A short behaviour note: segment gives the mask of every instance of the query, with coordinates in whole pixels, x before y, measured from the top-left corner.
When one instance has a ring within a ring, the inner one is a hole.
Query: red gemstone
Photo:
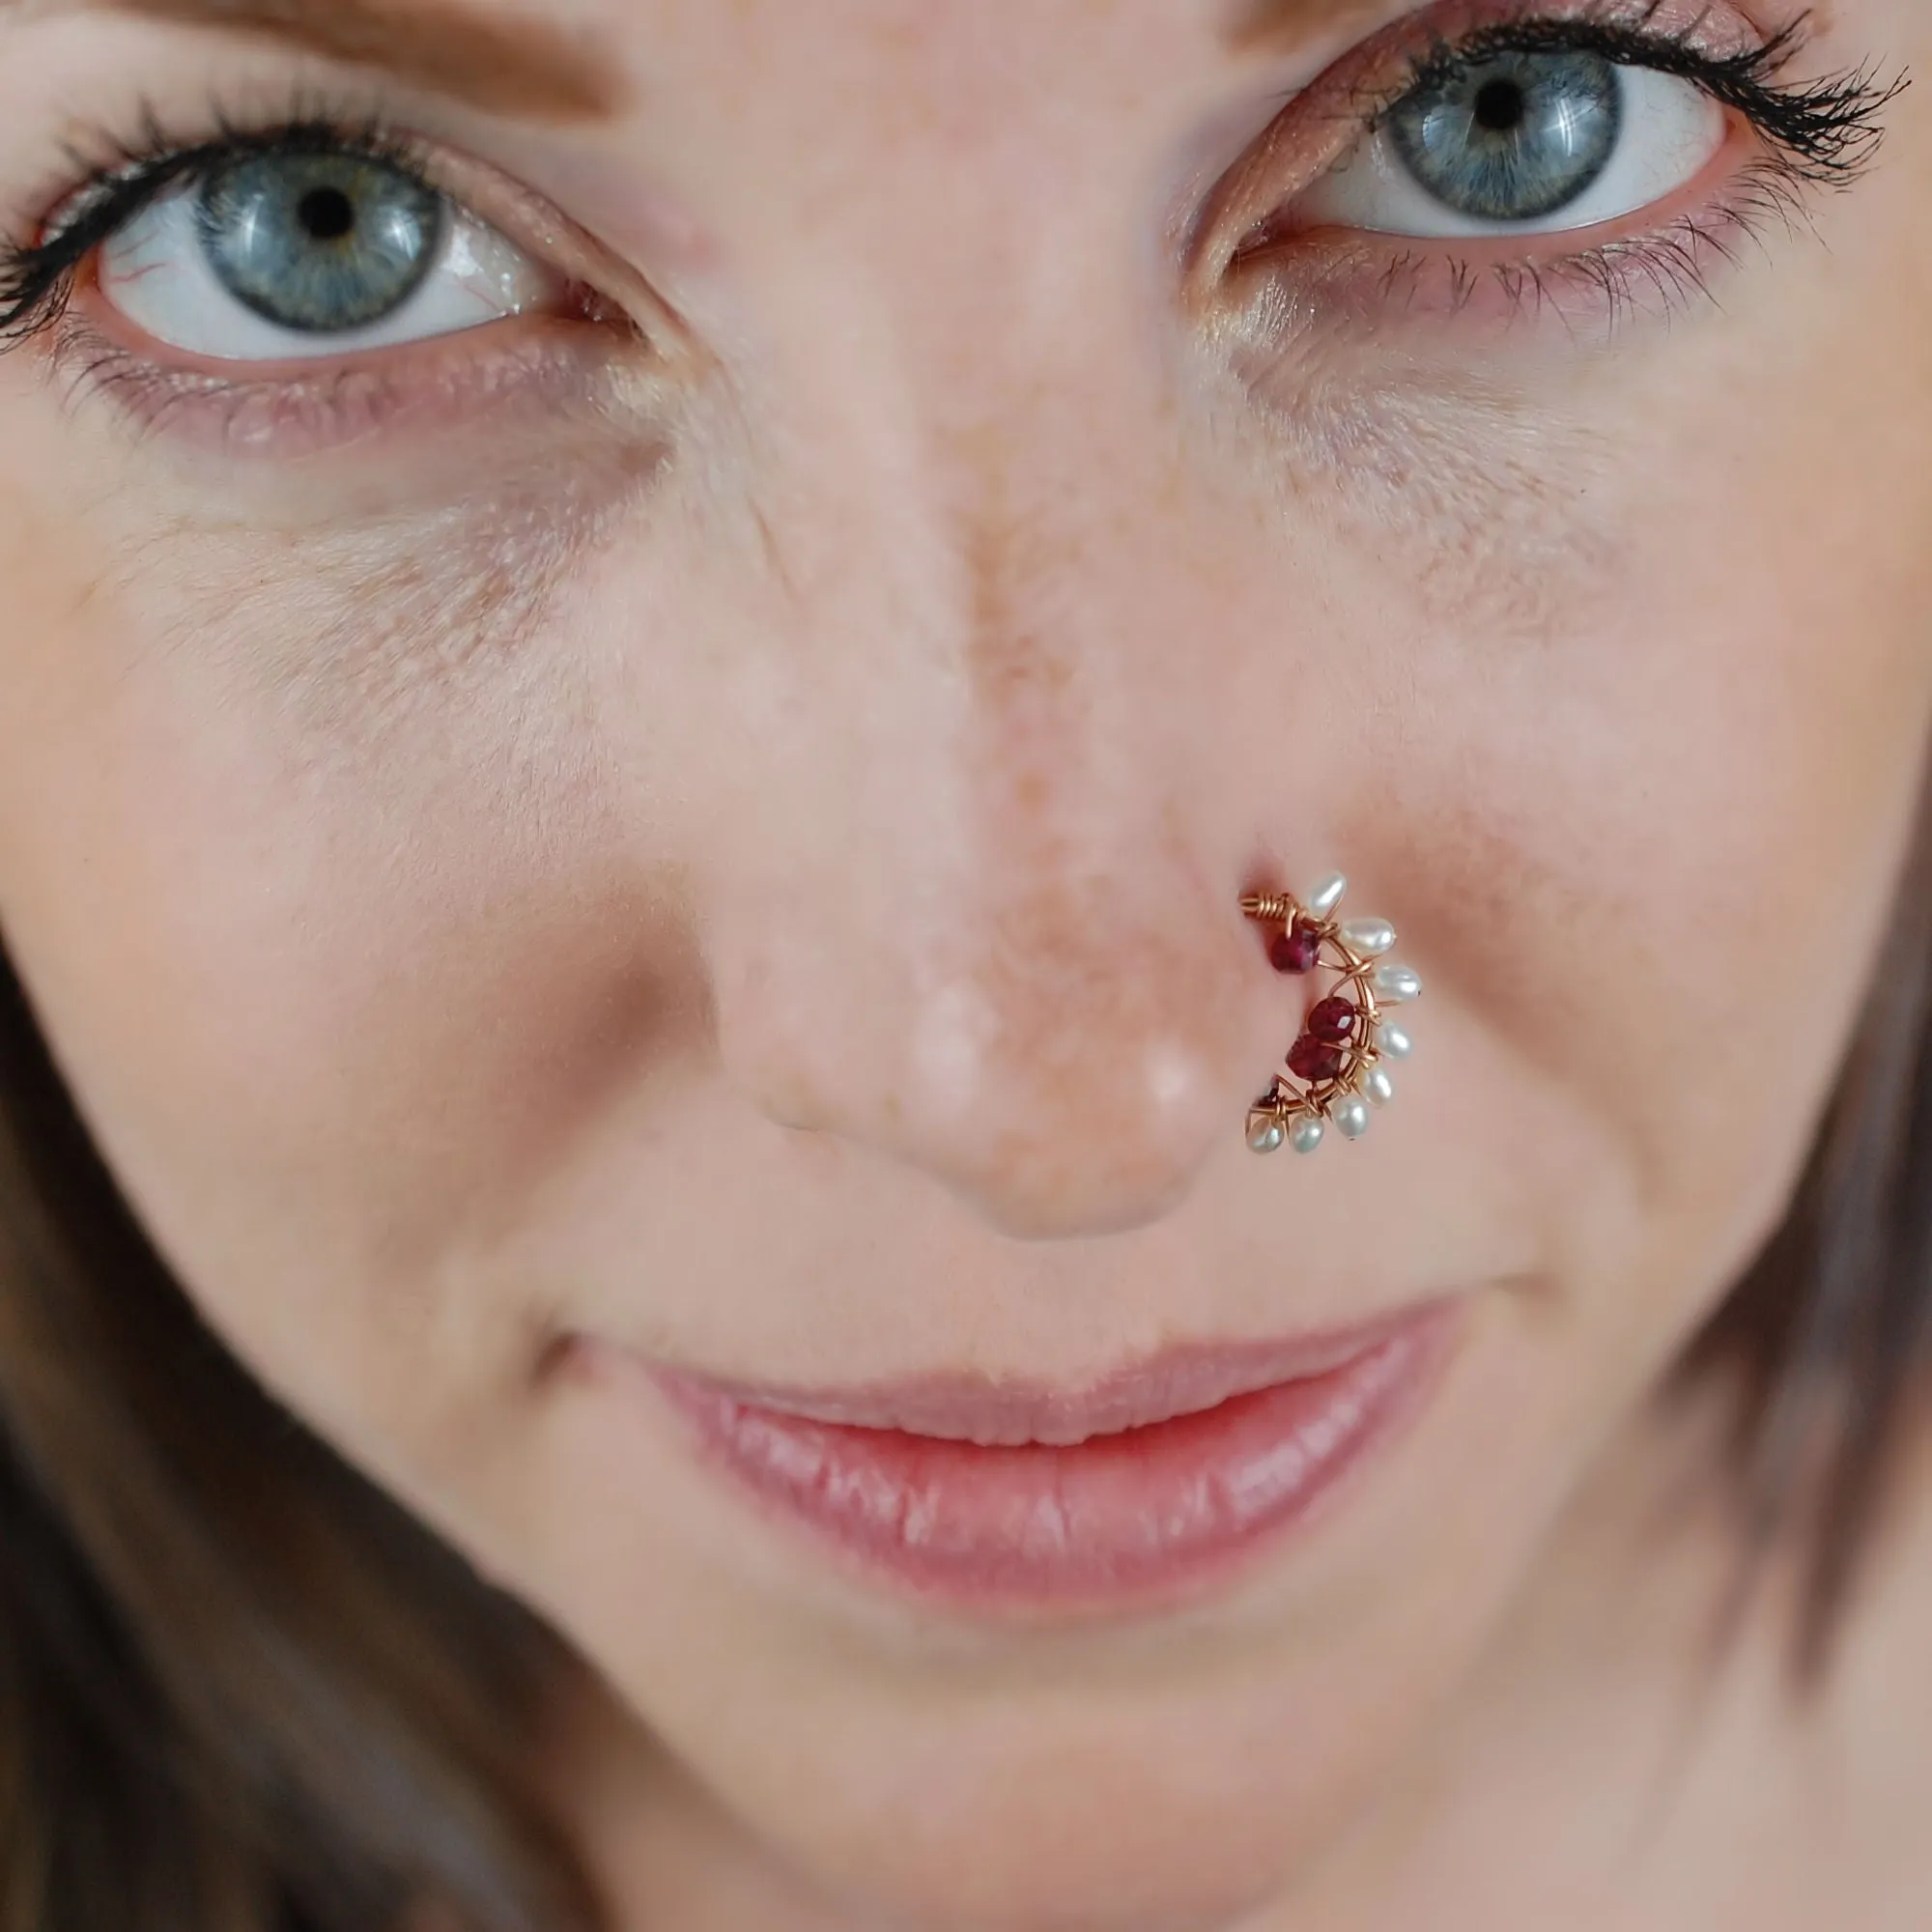
[[[1320,1084],[1340,1078],[1347,1063],[1346,1053],[1340,1048],[1305,1034],[1296,1040],[1288,1057],[1289,1069],[1298,1078],[1311,1084]]]
[[[1304,975],[1314,970],[1320,962],[1321,938],[1318,930],[1303,920],[1275,938],[1270,949],[1270,959],[1276,970],[1284,974]]]
[[[1361,1016],[1360,1009],[1351,1002],[1342,997],[1332,997],[1318,1003],[1309,1014],[1307,1030],[1316,1039],[1332,1044],[1346,1043],[1353,1037]]]

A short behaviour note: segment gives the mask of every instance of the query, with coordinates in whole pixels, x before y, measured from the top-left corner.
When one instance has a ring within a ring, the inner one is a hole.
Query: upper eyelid
[[[194,130],[163,120],[151,104],[143,101],[131,139],[98,128],[85,138],[91,151],[70,149],[71,176],[56,188],[55,204],[39,217],[43,225],[77,203],[90,232],[78,242],[82,260],[161,192],[241,151],[274,149],[293,131],[404,167],[471,218],[490,224],[570,279],[597,293],[603,305],[627,314],[663,354],[690,341],[678,318],[639,269],[597,241],[546,197],[452,141],[422,129],[365,99],[345,100],[304,85],[271,107],[272,95],[243,115],[229,112],[216,98],[203,112]],[[49,316],[8,327],[9,267],[51,247],[72,255],[71,222],[35,245],[11,242],[0,265],[0,353]],[[139,184],[132,194],[115,194],[115,177]]]
[[[40,231],[31,242],[9,242],[0,268],[0,351],[57,318],[67,299],[63,288],[87,258],[173,186],[195,179],[227,154],[270,147],[277,129],[271,126],[254,130],[236,128],[218,111],[213,118],[217,131],[205,139],[183,139],[165,132],[152,106],[143,106],[140,143],[112,142],[112,152],[93,160],[74,154],[72,166],[92,178],[69,185],[54,207],[40,217]],[[371,117],[353,128],[345,125],[331,130],[347,149],[382,156],[444,193],[426,150],[412,137],[391,131]],[[282,123],[283,131],[311,123],[317,117]]]
[[[1530,16],[1518,21],[1494,23],[1453,41],[1437,35],[1421,51],[1407,51],[1403,71],[1369,89],[1359,103],[1368,119],[1378,118],[1418,89],[1493,55],[1512,52],[1590,51],[1621,65],[1641,65],[1708,86],[1716,79],[1721,86],[1724,71],[1741,63],[1760,74],[1765,87],[1802,45],[1796,29],[1787,29],[1731,56],[1696,48],[1690,41],[1586,15],[1571,17]]]
[[[47,240],[58,240],[68,225],[59,219],[70,208],[84,213],[95,205],[128,204],[133,197],[120,191],[130,186],[153,192],[179,180],[191,178],[237,155],[272,151],[305,135],[351,153],[395,164],[440,191],[455,192],[439,179],[439,143],[409,128],[379,108],[353,112],[298,93],[277,113],[255,120],[237,120],[214,102],[204,127],[192,133],[171,130],[149,100],[138,109],[139,131],[132,140],[96,135],[99,152],[92,155],[70,149],[71,170],[89,178],[65,188],[60,200],[43,216]]]
[[[1825,74],[1807,83],[1789,84],[1783,78],[1810,45],[1809,15],[1803,14],[1774,31],[1760,32],[1731,47],[1699,45],[1697,21],[1682,36],[1651,28],[1652,12],[1630,18],[1623,8],[1613,5],[1607,12],[1496,22],[1452,42],[1437,36],[1424,56],[1411,56],[1407,71],[1380,93],[1375,113],[1385,114],[1410,92],[1457,65],[1503,50],[1583,48],[1624,65],[1638,65],[1687,80],[1747,120],[1814,181],[1849,180],[1863,168],[1884,136],[1881,114],[1911,82],[1905,73],[1882,82],[1875,63]]]
[[[1681,37],[1642,30],[1644,15],[1613,4],[1601,11],[1491,21],[1455,36],[1411,17],[1356,47],[1282,104],[1274,121],[1218,185],[1192,233],[1182,266],[1187,298],[1197,306],[1206,305],[1248,239],[1293,199],[1279,186],[1280,175],[1300,173],[1304,186],[1378,126],[1389,110],[1430,78],[1432,61],[1472,58],[1471,47],[1590,46],[1627,64],[1650,65],[1696,83],[1767,134],[1804,180],[1842,185],[1861,173],[1883,137],[1882,112],[1910,82],[1904,73],[1885,82],[1873,64],[1789,87],[1780,78],[1806,47],[1804,18],[1723,52],[1697,45],[1695,31]],[[1314,121],[1314,130],[1295,125],[1297,116]]]

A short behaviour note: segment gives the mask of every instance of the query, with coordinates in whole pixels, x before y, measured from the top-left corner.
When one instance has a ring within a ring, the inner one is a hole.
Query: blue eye
[[[320,146],[239,156],[184,180],[138,212],[99,247],[99,289],[104,301],[159,342],[213,360],[293,361],[423,341],[563,303],[566,280],[456,202],[391,161]]]
[[[1729,126],[1723,107],[1693,81],[1582,50],[1492,53],[1427,79],[1381,116],[1369,134],[1301,198],[1297,209],[1306,221],[1421,238],[1506,236],[1576,230],[1622,218],[1665,199],[1696,180],[1723,149]]]
[[[394,314],[417,291],[440,252],[447,214],[442,197],[392,165],[345,153],[297,153],[252,156],[216,170],[201,185],[194,211],[200,245],[224,289],[253,311],[282,327],[327,334],[373,325]]]
[[[1622,135],[1623,91],[1616,65],[1591,52],[1507,53],[1470,65],[1414,92],[1388,114],[1386,127],[1391,145],[1416,182],[1447,208],[1472,217],[1511,223],[1548,217],[1574,203],[1602,177],[1616,156]]]

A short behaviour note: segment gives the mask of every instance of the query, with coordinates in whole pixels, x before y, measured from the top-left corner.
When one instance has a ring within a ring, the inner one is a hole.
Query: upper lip
[[[1330,1374],[1442,1318],[1440,1303],[1360,1325],[1271,1341],[1181,1343],[1079,1389],[980,1374],[942,1373],[845,1389],[744,1384],[670,1371],[664,1379],[755,1409],[817,1422],[996,1446],[1070,1446],[1215,1408],[1238,1396]]]

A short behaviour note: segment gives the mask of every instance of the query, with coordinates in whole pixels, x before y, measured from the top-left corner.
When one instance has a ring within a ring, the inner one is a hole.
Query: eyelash
[[[282,119],[268,127],[237,126],[217,101],[202,125],[214,132],[186,141],[167,129],[151,103],[142,105],[138,134],[129,140],[103,129],[88,134],[94,156],[70,151],[79,184],[63,198],[52,233],[30,244],[0,237],[0,348],[41,334],[62,320],[77,274],[88,256],[169,188],[200,180],[238,160],[310,152],[318,147],[388,166],[433,187],[431,151],[374,113],[357,119],[310,97],[298,95]]]
[[[1747,122],[1771,150],[1768,161],[1730,216],[1749,234],[1763,213],[1791,213],[1800,187],[1847,185],[1867,167],[1883,136],[1882,113],[1907,83],[1882,84],[1870,67],[1794,86],[1779,78],[1803,48],[1802,22],[1758,47],[1722,57],[1700,52],[1689,41],[1650,32],[1644,23],[1665,1],[1656,0],[1634,25],[1628,18],[1628,0],[1606,0],[1599,14],[1497,24],[1450,43],[1439,38],[1409,57],[1397,82],[1350,101],[1350,117],[1365,135],[1403,99],[1496,54],[1575,51],[1655,70],[1692,82]],[[69,151],[81,184],[64,197],[53,232],[30,243],[0,237],[0,351],[45,332],[62,320],[87,257],[163,192],[242,158],[310,151],[319,146],[387,165],[433,186],[431,152],[378,114],[357,117],[298,94],[283,119],[267,128],[237,126],[216,102],[202,123],[215,131],[192,141],[169,132],[151,104],[142,105],[138,132],[130,139],[99,129],[90,136],[95,156]],[[1514,298],[1541,298],[1552,270],[1571,271],[1613,300],[1640,279],[1656,289],[1700,279],[1699,247],[1716,240],[1690,215],[1672,233],[1605,244],[1550,264],[1504,263],[1494,270]],[[1453,260],[1443,266],[1458,286],[1474,286],[1478,271]],[[1244,243],[1236,259],[1249,259],[1262,248]]]
[[[1653,0],[1634,25],[1628,16],[1628,0],[1606,0],[1597,12],[1560,19],[1531,19],[1485,28],[1452,43],[1438,39],[1408,61],[1408,70],[1395,86],[1378,94],[1365,117],[1372,126],[1419,88],[1440,84],[1497,55],[1577,52],[1630,66],[1639,66],[1690,82],[1746,119],[1805,184],[1833,185],[1854,179],[1869,161],[1883,133],[1881,115],[1907,83],[1902,79],[1884,85],[1869,67],[1796,85],[1779,78],[1804,50],[1804,22],[1796,22],[1758,46],[1720,56],[1700,51],[1690,40],[1650,31],[1645,24],[1667,1]]]
[[[1558,254],[1478,264],[1435,243],[1432,257],[1421,247],[1394,252],[1376,280],[1378,298],[1393,302],[1405,288],[1419,295],[1427,269],[1452,315],[1471,305],[1485,284],[1501,292],[1504,313],[1561,305],[1565,292],[1580,292],[1610,321],[1647,296],[1664,308],[1705,291],[1711,262],[1733,260],[1738,240],[1756,240],[1764,223],[1800,216],[1804,190],[1847,188],[1868,168],[1883,138],[1885,111],[1910,82],[1903,77],[1885,82],[1871,65],[1795,84],[1781,78],[1804,51],[1806,26],[1802,18],[1758,45],[1721,56],[1704,52],[1690,40],[1648,28],[1668,0],[1650,0],[1633,19],[1630,0],[1600,0],[1568,16],[1499,23],[1451,40],[1439,36],[1407,56],[1393,82],[1350,90],[1346,117],[1359,138],[1376,131],[1400,102],[1502,54],[1582,52],[1624,66],[1646,68],[1691,83],[1747,122],[1768,151],[1739,172],[1719,208],[1683,213],[1657,230]],[[1244,268],[1295,242],[1292,206],[1236,247],[1229,270]]]

